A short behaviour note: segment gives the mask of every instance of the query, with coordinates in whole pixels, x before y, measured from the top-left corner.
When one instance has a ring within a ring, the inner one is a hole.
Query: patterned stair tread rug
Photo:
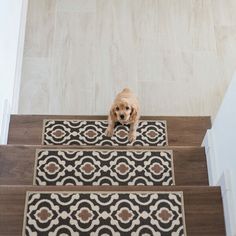
[[[137,137],[135,142],[130,143],[127,136],[129,131],[129,125],[116,125],[114,135],[110,137],[105,136],[105,132],[107,127],[107,121],[103,120],[54,120],[50,119],[48,120],[44,120],[43,129],[42,140],[42,144],[47,145],[85,145],[108,146],[124,146],[128,145],[141,146],[164,146],[168,145],[167,132],[167,126],[166,121],[149,120],[149,121],[144,120],[139,122],[139,125],[137,129]]]
[[[56,192],[45,192],[29,191],[26,195],[25,211],[22,235],[27,236],[35,235],[40,236],[48,235],[53,236],[61,235],[86,236],[108,235],[113,236],[131,235],[132,236],[140,235],[167,236],[186,236],[186,231],[183,196],[183,192],[144,192],[140,191],[132,192]]]
[[[112,185],[120,186],[129,185],[153,185],[158,186],[167,185],[167,186],[175,184],[173,160],[173,152],[169,150],[150,151],[152,150],[102,150],[56,149],[38,149],[36,152],[33,184],[36,185]]]

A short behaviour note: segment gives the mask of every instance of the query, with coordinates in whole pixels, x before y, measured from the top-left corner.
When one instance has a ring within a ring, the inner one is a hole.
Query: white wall
[[[208,131],[208,134],[205,140],[206,150],[208,162],[209,174],[211,185],[221,185],[223,198],[225,215],[226,219],[227,233],[228,236],[236,236],[236,72],[228,88],[220,108],[217,114],[211,130]]]
[[[0,0],[0,128],[1,126],[0,133],[0,143],[4,143],[6,139],[8,116],[9,112],[13,111],[16,112],[17,108],[13,107],[13,103],[19,103],[13,99],[17,97],[17,84],[19,84],[17,71],[19,64],[19,40],[21,36],[22,12],[23,6],[23,2],[25,5],[26,0]]]
[[[223,177],[221,175],[227,175],[226,180],[230,181],[226,194],[230,196],[231,201],[229,205],[229,212],[231,215],[231,222],[234,227],[232,230],[232,235],[236,236],[236,174],[236,72],[232,81],[227,91],[221,106],[214,122],[212,129],[212,137],[214,145],[215,154],[216,174],[216,180]]]

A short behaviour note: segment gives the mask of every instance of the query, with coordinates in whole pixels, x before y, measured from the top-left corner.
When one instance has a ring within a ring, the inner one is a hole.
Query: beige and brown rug
[[[129,145],[140,146],[164,146],[168,145],[167,132],[167,126],[166,121],[158,121],[154,120],[146,121],[140,121],[137,131],[138,134],[135,142],[131,144],[128,140],[127,136],[129,129],[129,125],[124,125],[124,126],[117,124],[114,136],[110,138],[105,135],[105,131],[107,127],[107,121],[103,120],[44,120],[44,124],[42,138],[42,144],[49,145],[85,145],[108,146],[125,146]]]
[[[101,192],[27,192],[22,236],[56,236],[60,235],[83,236],[96,236],[100,235],[113,236],[120,236],[127,235],[134,236],[138,235],[169,236],[186,236],[183,194],[182,192],[106,192]]]
[[[175,184],[173,160],[173,156],[172,151],[168,150],[155,151],[141,150],[90,150],[68,149],[40,149],[36,151],[35,169],[34,180],[34,185],[112,185],[116,186],[137,185],[148,185],[159,186],[166,185],[166,186]]]

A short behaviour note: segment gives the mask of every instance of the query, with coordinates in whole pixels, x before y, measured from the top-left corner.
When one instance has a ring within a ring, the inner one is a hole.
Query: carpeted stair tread
[[[175,179],[173,161],[173,155],[171,150],[152,151],[132,150],[97,150],[53,149],[48,150],[42,149],[38,149],[36,154],[33,185],[109,185],[113,186],[140,185],[150,185],[159,186],[166,185],[168,186],[175,185]]]
[[[193,146],[197,145],[200,146],[204,136],[207,129],[211,127],[210,117],[170,117],[164,117],[145,116],[140,119],[142,120],[165,121],[167,125],[168,139],[168,145],[173,146]],[[8,144],[27,144],[38,145],[42,144],[43,125],[44,119],[55,119],[86,120],[105,120],[108,118],[105,116],[73,116],[39,115],[11,115]]]
[[[154,194],[153,196],[159,193],[183,192],[184,212],[187,235],[196,236],[220,236],[225,235],[224,225],[224,221],[220,188],[216,187],[152,187],[143,186],[127,187],[117,187],[105,186],[95,187],[97,186],[89,187],[68,186],[58,187],[49,187],[11,186],[13,187],[5,186],[0,186],[0,209],[2,220],[1,219],[0,229],[1,235],[21,235],[23,225],[24,211],[26,199],[26,192],[29,191],[33,192],[38,191],[48,192],[49,191],[57,193],[58,191],[62,191],[68,194],[69,191],[78,193],[79,194],[85,193],[90,194],[90,196],[103,193],[112,193],[122,194],[123,197],[125,193],[131,194],[132,198],[134,198],[134,194],[141,196],[144,192]],[[64,218],[66,218],[66,214],[63,212]],[[61,200],[59,204],[64,204]],[[9,222],[14,222],[14,224],[9,224]],[[34,207],[38,207],[37,203]],[[127,213],[127,210],[122,213]],[[119,208],[120,210],[125,209]]]
[[[120,234],[133,235],[142,235],[146,233],[153,235],[186,235],[186,226],[185,221],[183,191],[163,192],[129,192],[100,192],[92,193],[76,191],[75,192],[65,191],[58,191],[54,192],[46,191],[41,192],[37,191],[28,191],[26,197],[23,230],[24,235],[31,235],[36,232],[38,236],[51,235],[60,235],[63,233],[69,235],[93,236],[98,235],[115,235]]]
[[[165,180],[172,181],[167,184],[184,185],[208,185],[207,169],[204,149],[199,147],[185,147],[151,148],[131,147],[127,149],[121,148],[115,150],[111,147],[103,148],[105,147],[74,147],[69,149],[62,146],[54,146],[49,148],[44,146],[26,146],[14,145],[6,146],[2,145],[0,148],[0,184],[19,185],[17,184],[30,185],[34,183],[34,173],[42,175],[39,179],[45,181],[48,175],[50,178],[50,173],[45,176],[43,174],[48,163],[56,163],[57,168],[58,161],[54,158],[45,159],[44,157],[48,158],[48,153],[54,156],[61,152],[60,156],[62,157],[67,152],[72,153],[71,158],[75,155],[89,156],[89,158],[83,158],[93,164],[93,156],[98,161],[97,155],[105,151],[115,156],[111,161],[114,162],[119,157],[119,163],[130,163],[133,154],[135,150],[141,153],[138,158],[143,156],[145,152],[149,153],[143,163],[148,160],[148,156],[151,157],[153,153],[157,156],[157,163],[166,168],[165,171],[169,171],[170,175],[165,178]],[[124,164],[119,166],[133,169],[132,165],[136,162],[139,167],[136,166],[137,170],[135,174],[143,177],[144,173],[143,170],[152,168],[156,169],[163,168],[158,165],[152,165],[156,162],[154,158],[154,162],[150,163],[146,163],[146,168],[143,168],[145,165],[133,160],[134,163],[128,167]],[[75,167],[75,160],[81,168],[86,161],[79,163],[82,157],[77,157],[71,162],[64,162],[67,169],[71,169],[68,176],[74,176],[73,168]],[[35,172],[35,161],[36,156],[40,151],[41,149],[42,157],[47,161],[42,161],[41,167]],[[152,179],[153,176],[158,179],[160,175],[154,175],[149,171],[146,179],[150,181],[150,184],[159,185],[161,184]],[[158,155],[161,153],[165,154],[166,152],[169,153],[166,157],[170,156],[171,160],[165,163]],[[103,168],[105,165],[105,170],[104,174],[109,176],[109,172],[106,173],[106,168],[108,169],[113,164],[107,164],[105,159],[103,162]],[[99,176],[93,181],[83,182],[88,185],[93,185],[95,181],[99,181],[100,177]],[[128,151],[130,158],[120,158],[121,156],[125,156]],[[121,185],[127,185],[129,181],[120,182]],[[114,174],[120,171],[113,168]],[[48,184],[54,184],[57,182],[49,181]],[[119,176],[115,174],[116,183]],[[75,184],[83,184],[83,183],[73,182]],[[80,174],[82,169],[77,169]],[[60,177],[57,183],[63,179]],[[86,167],[94,168],[91,165]],[[59,165],[61,169],[64,165]],[[130,180],[134,179],[131,175]],[[115,162],[113,167],[117,166]],[[98,168],[96,163],[94,167]],[[58,175],[52,175],[53,178]],[[88,179],[94,175],[90,175]],[[83,176],[87,177],[84,173]],[[64,183],[70,183],[70,181]],[[37,184],[43,184],[38,182]],[[56,167],[52,165],[51,167]]]
[[[122,125],[117,123],[115,127],[113,136],[108,138],[105,134],[108,124],[107,120],[95,120],[55,119],[46,119],[43,121],[42,144],[47,145],[76,145],[113,146],[113,147],[120,146],[167,146],[168,144],[167,125],[165,120],[145,120],[139,121],[137,129],[137,135],[136,139],[132,144],[128,139],[129,125]]]

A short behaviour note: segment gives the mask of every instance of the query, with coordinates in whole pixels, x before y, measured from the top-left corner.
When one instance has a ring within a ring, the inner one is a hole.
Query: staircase
[[[205,153],[201,145],[204,136],[210,125],[210,117],[142,117],[139,126],[137,139],[132,146],[127,140],[128,127],[118,125],[114,136],[110,138],[103,135],[107,125],[105,116],[63,116],[29,115],[11,115],[8,144],[0,146],[0,236],[35,235],[74,235],[133,235],[150,235],[177,236],[181,235],[196,236],[225,236],[225,229],[221,194],[220,187],[209,187]]]

